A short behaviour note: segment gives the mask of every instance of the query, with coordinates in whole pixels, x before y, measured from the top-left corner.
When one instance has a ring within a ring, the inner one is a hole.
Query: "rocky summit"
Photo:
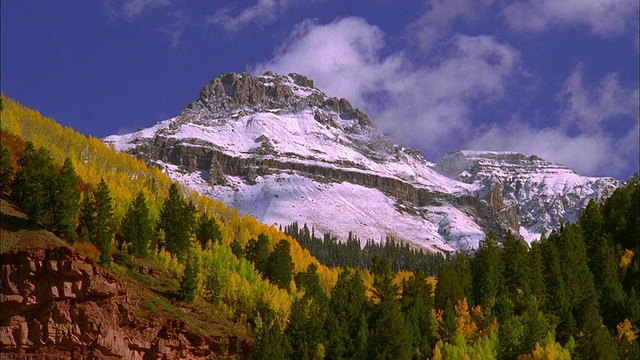
[[[176,117],[130,134],[109,136],[103,140],[119,150],[129,152],[151,165],[160,167],[174,179],[203,194],[219,200],[266,223],[284,226],[294,222],[305,223],[319,233],[328,233],[344,238],[351,231],[361,238],[382,241],[388,237],[431,251],[450,251],[476,248],[487,232],[495,232],[500,238],[510,231],[528,242],[576,217],[590,199],[602,200],[620,184],[612,178],[583,177],[560,165],[547,162],[534,156],[505,152],[460,151],[447,154],[437,164],[425,160],[419,151],[401,146],[376,129],[366,114],[352,106],[348,100],[328,96],[314,86],[313,81],[300,74],[281,75],[268,72],[261,76],[231,73],[215,78],[203,88],[198,99],[192,102]]]

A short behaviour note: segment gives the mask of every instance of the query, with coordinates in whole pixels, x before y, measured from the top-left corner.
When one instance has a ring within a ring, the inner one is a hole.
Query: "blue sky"
[[[309,76],[327,95],[345,97],[369,115],[376,126],[401,144],[420,149],[432,162],[448,151],[468,149],[517,151],[565,164],[582,174],[626,179],[638,170],[638,0],[548,0],[526,1],[481,0],[369,1],[277,0],[227,1],[151,0],[54,1],[1,0],[1,85],[3,93],[85,134],[99,137],[131,131],[177,115],[212,78],[228,72],[248,72],[258,75],[269,69],[281,73],[297,72]]]

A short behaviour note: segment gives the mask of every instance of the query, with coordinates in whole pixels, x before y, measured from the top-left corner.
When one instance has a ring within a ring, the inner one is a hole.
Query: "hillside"
[[[247,354],[253,349],[253,340],[243,326],[235,325],[220,312],[205,306],[189,306],[185,304],[173,304],[166,295],[176,291],[177,279],[159,267],[146,268],[143,264],[132,270],[117,266],[110,270],[99,265],[87,253],[86,244],[70,245],[42,227],[30,225],[25,215],[16,209],[12,204],[1,200],[2,251],[0,258],[3,273],[0,305],[2,309],[0,350],[3,359],[48,358],[64,359],[105,358],[145,359],[158,357],[206,359]]]

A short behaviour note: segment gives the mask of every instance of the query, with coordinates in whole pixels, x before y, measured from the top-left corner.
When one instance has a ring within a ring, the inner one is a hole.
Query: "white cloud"
[[[305,74],[314,80],[317,86],[331,96],[344,97],[368,113],[377,126],[409,146],[420,148],[429,156],[440,154],[443,147],[452,146],[462,140],[468,139],[472,131],[470,120],[474,102],[492,102],[503,97],[508,84],[519,72],[520,53],[509,45],[500,43],[490,36],[456,36],[448,42],[449,51],[434,65],[416,68],[402,52],[381,56],[384,45],[384,35],[378,27],[369,24],[362,18],[346,18],[324,25],[313,22],[306,22],[299,26],[290,39],[276,54],[273,59],[254,68],[253,72],[258,74],[268,70],[284,73],[295,72]]]
[[[129,20],[142,15],[147,11],[151,9],[165,7],[171,5],[171,0],[103,0],[102,3],[104,9],[112,19],[119,18]]]
[[[228,7],[218,11],[212,15],[207,17],[207,23],[216,24],[222,26],[226,31],[235,32],[243,28],[248,25],[256,23],[259,24],[267,24],[276,21],[284,13],[287,8],[300,3],[300,1],[290,0],[258,0],[255,5],[244,9],[236,16],[231,15],[232,8]]]
[[[584,64],[579,64],[565,82],[561,91],[555,96],[561,101],[565,102],[561,120],[565,126],[575,126],[584,131],[596,131],[601,130],[605,123],[623,117],[627,119],[637,118],[638,110],[638,99],[639,93],[638,88],[630,89],[622,87],[616,73],[610,73],[601,80],[599,86],[590,86],[584,83]]]
[[[614,36],[624,32],[637,21],[638,7],[637,1],[628,0],[526,0],[513,3],[504,8],[503,13],[508,24],[514,29],[524,31],[543,32],[555,27],[563,28],[577,26],[586,26],[595,36],[606,37]]]
[[[637,142],[638,126],[628,130],[625,136],[619,139],[605,133],[582,134],[574,136],[568,135],[563,129],[552,127],[540,129],[536,129],[521,121],[514,121],[508,125],[493,126],[488,130],[469,143],[469,149],[476,149],[502,151],[515,151],[530,155],[536,155],[546,160],[562,164],[582,175],[595,176],[624,176],[630,167],[638,161],[637,149]]]
[[[450,37],[453,22],[459,19],[468,20],[478,19],[483,14],[493,5],[494,0],[427,0],[426,5],[427,9],[422,16],[410,24],[408,28],[411,37],[417,40],[422,50],[427,51],[433,48],[441,40]]]

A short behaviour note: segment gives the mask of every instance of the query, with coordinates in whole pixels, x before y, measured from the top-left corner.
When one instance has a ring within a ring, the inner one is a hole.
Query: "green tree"
[[[95,234],[94,243],[101,251],[101,256],[100,261],[102,265],[106,265],[110,264],[112,260],[110,252],[110,247],[114,232],[114,213],[112,200],[109,189],[104,179],[101,179],[94,193],[96,213],[95,214]]]
[[[196,223],[195,212],[195,208],[192,203],[187,203],[184,199],[176,183],[172,183],[170,187],[169,195],[164,201],[160,216],[158,227],[164,231],[164,245],[167,250],[178,257],[180,260],[184,260],[185,254],[190,250],[192,245],[191,240]]]
[[[290,251],[290,244],[287,240],[282,240],[276,244],[273,252],[269,256],[267,262],[265,274],[268,279],[279,287],[283,289],[289,290],[294,266]]]
[[[199,219],[196,234],[196,238],[204,249],[207,245],[207,241],[212,241],[212,243],[222,243],[222,233],[218,224],[215,218],[209,217],[204,211]]]
[[[411,338],[407,327],[404,322],[404,317],[401,310],[401,304],[396,298],[397,288],[393,283],[393,274],[390,261],[383,259],[374,258],[373,263],[372,270],[374,274],[374,298],[377,302],[373,308],[370,327],[371,331],[369,345],[369,358],[374,359],[411,359]]]
[[[88,185],[84,190],[79,214],[78,225],[76,232],[81,240],[95,242],[95,238],[97,230],[96,227],[96,205],[92,190]]]
[[[413,358],[419,359],[423,359],[431,356],[431,351],[437,339],[437,324],[433,310],[433,298],[431,295],[431,286],[427,281],[423,271],[419,268],[409,280],[403,282],[402,298],[401,300],[403,312],[405,316],[405,324],[409,328],[412,340],[411,343]]]
[[[180,300],[192,303],[194,302],[197,294],[198,284],[198,280],[199,264],[197,259],[189,259],[187,262],[183,277],[180,283],[180,289],[178,297]]]
[[[130,254],[144,258],[148,256],[148,250],[150,242],[153,236],[153,230],[149,216],[149,212],[144,194],[141,190],[135,199],[129,206],[121,223],[121,227],[124,238],[123,242],[131,243],[131,247],[128,249]]]
[[[11,186],[12,190],[11,198],[25,213],[31,222],[38,222],[47,225],[51,218],[52,200],[52,191],[54,187],[54,183],[55,169],[49,152],[43,148],[35,149],[33,143],[27,142],[26,147],[18,161],[18,169],[16,173]]]
[[[55,181],[55,189],[53,193],[53,226],[57,234],[62,237],[67,239],[72,243],[78,239],[75,231],[80,203],[80,194],[77,187],[77,176],[73,165],[70,158],[67,157]]]
[[[327,359],[366,359],[369,333],[368,327],[369,309],[369,304],[364,283],[358,272],[347,268],[340,273],[337,282],[333,289],[325,326],[327,337]]]
[[[503,274],[506,288],[511,295],[515,297],[522,295],[527,296],[530,292],[529,279],[530,281],[531,270],[528,265],[528,256],[527,249],[523,242],[516,238],[509,231],[504,246],[503,258],[504,268]]]
[[[270,252],[269,247],[269,239],[267,235],[262,233],[258,236],[258,240],[250,239],[246,246],[244,250],[245,258],[253,263],[256,269],[260,272],[266,277],[267,266]]]
[[[5,198],[9,195],[10,186],[13,174],[13,171],[9,149],[3,145],[0,145],[0,198]]]
[[[493,234],[488,234],[484,240],[480,242],[479,247],[472,262],[473,288],[475,303],[481,305],[487,312],[491,310],[495,301],[498,291],[502,288],[503,280],[503,266],[502,258],[497,237]]]

